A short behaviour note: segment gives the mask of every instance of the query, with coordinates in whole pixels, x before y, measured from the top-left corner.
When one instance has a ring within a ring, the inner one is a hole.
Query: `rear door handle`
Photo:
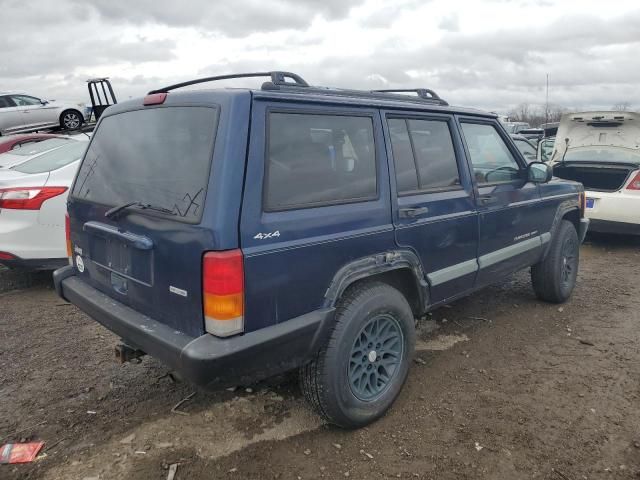
[[[400,208],[399,213],[400,218],[413,218],[427,214],[429,211],[429,207],[419,207],[415,208]]]

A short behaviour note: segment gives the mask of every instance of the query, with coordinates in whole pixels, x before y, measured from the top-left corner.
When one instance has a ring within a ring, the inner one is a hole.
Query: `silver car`
[[[15,133],[21,133],[57,127],[64,129],[77,129],[86,121],[82,112],[84,108],[76,104],[45,100],[22,93],[0,92],[0,135]]]

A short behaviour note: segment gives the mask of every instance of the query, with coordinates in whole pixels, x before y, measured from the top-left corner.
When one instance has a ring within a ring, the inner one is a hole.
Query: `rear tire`
[[[546,258],[531,268],[532,285],[538,298],[551,303],[563,303],[570,297],[576,283],[579,264],[579,239],[574,225],[569,220],[562,220],[556,231]]]
[[[66,129],[71,130],[79,128],[83,125],[84,120],[81,113],[76,110],[66,110],[61,114],[60,119],[60,125],[61,129]]]
[[[313,361],[300,369],[300,380],[301,388],[308,402],[328,422],[346,429],[363,427],[383,416],[396,399],[406,379],[415,346],[415,325],[412,311],[405,297],[396,289],[386,284],[377,282],[358,285],[348,291],[341,300],[336,311],[335,325],[329,340]]]

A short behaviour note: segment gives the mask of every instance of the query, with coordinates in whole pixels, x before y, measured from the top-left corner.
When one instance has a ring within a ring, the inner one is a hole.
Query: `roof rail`
[[[149,94],[161,93],[165,93],[172,90],[183,87],[207,82],[239,78],[264,77],[270,77],[272,84],[276,86],[292,86],[307,87],[310,85],[301,77],[294,73],[282,71],[271,71],[269,72],[257,72],[234,74],[206,77],[176,84],[150,91]],[[293,82],[285,80],[288,78],[293,80]]]
[[[442,105],[448,105],[448,103],[444,100],[434,91],[430,89],[424,88],[418,88],[414,89],[386,89],[372,90],[372,92],[379,93],[416,93],[418,97],[424,100],[436,101]]]

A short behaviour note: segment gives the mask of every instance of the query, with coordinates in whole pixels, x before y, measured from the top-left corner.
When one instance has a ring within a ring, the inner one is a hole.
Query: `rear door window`
[[[363,201],[377,198],[377,181],[373,126],[372,117],[287,113],[269,113],[265,192],[265,210],[272,211]]]
[[[408,194],[425,191],[457,189],[461,188],[460,179],[455,152],[448,122],[443,120],[399,119],[393,118],[389,120],[389,126],[398,192],[402,194]]]
[[[170,210],[176,219],[193,223],[198,222],[201,218],[209,175],[219,110],[211,107],[163,107],[125,112],[103,118],[92,140],[76,179],[72,194],[74,198],[110,206],[116,206],[134,202],[138,202]]]

